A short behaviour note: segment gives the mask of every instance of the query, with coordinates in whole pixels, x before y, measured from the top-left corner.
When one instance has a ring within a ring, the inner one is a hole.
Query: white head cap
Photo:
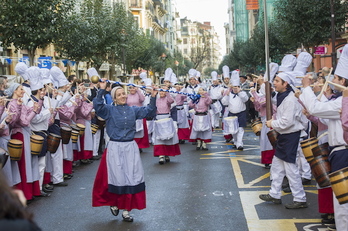
[[[42,79],[43,84],[53,83],[52,82],[52,81],[50,77],[50,70],[46,68],[40,68],[41,79]]]
[[[348,79],[348,44],[346,44],[343,49],[337,65],[335,72],[335,74],[346,79]]]
[[[293,71],[297,71],[303,73],[303,75],[305,75],[307,71],[307,69],[311,63],[312,61],[312,56],[307,52],[301,52],[298,57],[297,60],[296,66],[295,66]]]
[[[232,72],[230,83],[233,85],[231,86],[240,86],[240,84],[239,71],[235,70],[233,71]]]
[[[91,69],[90,67],[87,71],[88,76],[91,78],[92,76],[96,76],[100,77],[97,71],[93,66]]]
[[[61,87],[66,85],[70,83],[68,81],[67,79],[61,69],[60,70],[57,66],[53,66],[50,71],[50,73],[55,81],[57,82],[57,87]]]
[[[297,61],[295,56],[291,55],[285,55],[282,60],[281,63],[280,68],[279,66],[279,71],[285,72],[292,71],[296,64],[296,60]]]
[[[217,80],[218,74],[216,71],[215,71],[211,72],[212,81],[213,80]]]
[[[198,77],[196,78],[201,77],[201,73],[198,71],[197,70],[196,77]]]
[[[148,78],[144,78],[146,79],[143,79],[145,86],[151,86],[152,84],[152,79]]]
[[[269,82],[271,82],[272,83],[275,76],[278,71],[279,67],[280,66],[276,63],[271,62],[269,65],[270,73],[270,78]],[[267,70],[264,76],[264,78],[267,78]]]
[[[288,84],[293,85],[293,82],[292,77],[289,73],[285,72],[280,72],[282,73],[278,73],[277,76],[288,83]]]
[[[177,82],[177,78],[175,74],[176,73],[173,73],[170,79],[170,81],[174,86]]]
[[[168,81],[171,82],[171,78],[173,73],[173,70],[171,68],[167,68],[165,72],[164,81]]]
[[[20,75],[22,76],[25,81],[28,80],[28,76],[26,75],[26,71],[28,68],[28,67],[24,62],[21,62],[17,63],[15,67],[15,71]]]
[[[30,83],[30,87],[32,91],[34,91],[43,88],[44,86],[41,79],[40,68],[35,66],[31,66],[33,67],[28,68],[26,72],[27,75],[29,79]]]
[[[197,81],[196,74],[197,76],[197,71],[194,69],[190,69],[188,73],[189,74],[189,78],[195,78]]]
[[[229,74],[230,70],[228,66],[226,66],[226,65],[222,67],[223,74],[223,78],[230,78]]]
[[[143,81],[145,78],[147,78],[147,76],[146,72],[141,72],[139,76]]]

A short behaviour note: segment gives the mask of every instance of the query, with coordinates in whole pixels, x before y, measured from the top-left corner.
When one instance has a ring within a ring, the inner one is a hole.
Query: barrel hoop
[[[348,192],[337,196],[335,197],[338,199],[343,198],[347,196],[348,196]]]
[[[336,184],[342,182],[346,180],[348,180],[348,176],[345,177],[335,181],[331,181],[332,186],[334,184]]]

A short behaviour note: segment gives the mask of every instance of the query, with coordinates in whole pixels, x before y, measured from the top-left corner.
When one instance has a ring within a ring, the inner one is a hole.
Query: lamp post
[[[176,59],[175,63],[176,67],[177,76],[179,79],[179,74],[178,69],[179,63]]]
[[[331,55],[332,59],[332,67],[335,68],[336,64],[336,50],[335,45],[336,41],[335,36],[335,17],[334,4],[334,0],[330,0],[330,4],[331,22],[331,35],[332,51]]]

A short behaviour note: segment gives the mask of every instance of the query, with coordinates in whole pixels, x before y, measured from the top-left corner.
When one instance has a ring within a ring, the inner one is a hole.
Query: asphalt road
[[[213,136],[213,142],[208,145],[209,151],[196,150],[190,143],[180,144],[182,155],[171,158],[171,162],[163,165],[158,165],[158,158],[153,157],[153,147],[144,150],[141,154],[145,171],[145,175],[147,202],[147,208],[143,210],[132,210],[131,214],[134,218],[134,223],[129,223],[122,221],[121,213],[117,218],[111,214],[109,207],[99,207],[95,208],[91,206],[91,192],[99,161],[74,168],[74,177],[68,181],[69,187],[56,187],[49,198],[37,198],[27,207],[34,213],[36,222],[43,230],[52,231],[106,231],[123,230],[139,231],[190,230],[215,231],[234,230],[242,231],[251,230],[287,230],[325,230],[320,224],[320,217],[317,206],[317,194],[313,179],[313,184],[305,187],[309,204],[309,208],[297,210],[286,210],[283,205],[276,205],[261,201],[257,196],[262,193],[267,193],[270,187],[269,171],[260,164],[260,154],[258,138],[248,128],[244,137],[244,151],[234,150],[230,144],[226,144],[219,129],[215,130]],[[282,199],[284,204],[292,201],[292,194],[284,194]]]

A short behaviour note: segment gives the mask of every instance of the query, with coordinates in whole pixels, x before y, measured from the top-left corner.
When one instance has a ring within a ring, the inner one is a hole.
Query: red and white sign
[[[313,54],[318,55],[323,55],[327,53],[327,50],[325,46],[317,46],[319,47],[314,47],[315,53]]]

